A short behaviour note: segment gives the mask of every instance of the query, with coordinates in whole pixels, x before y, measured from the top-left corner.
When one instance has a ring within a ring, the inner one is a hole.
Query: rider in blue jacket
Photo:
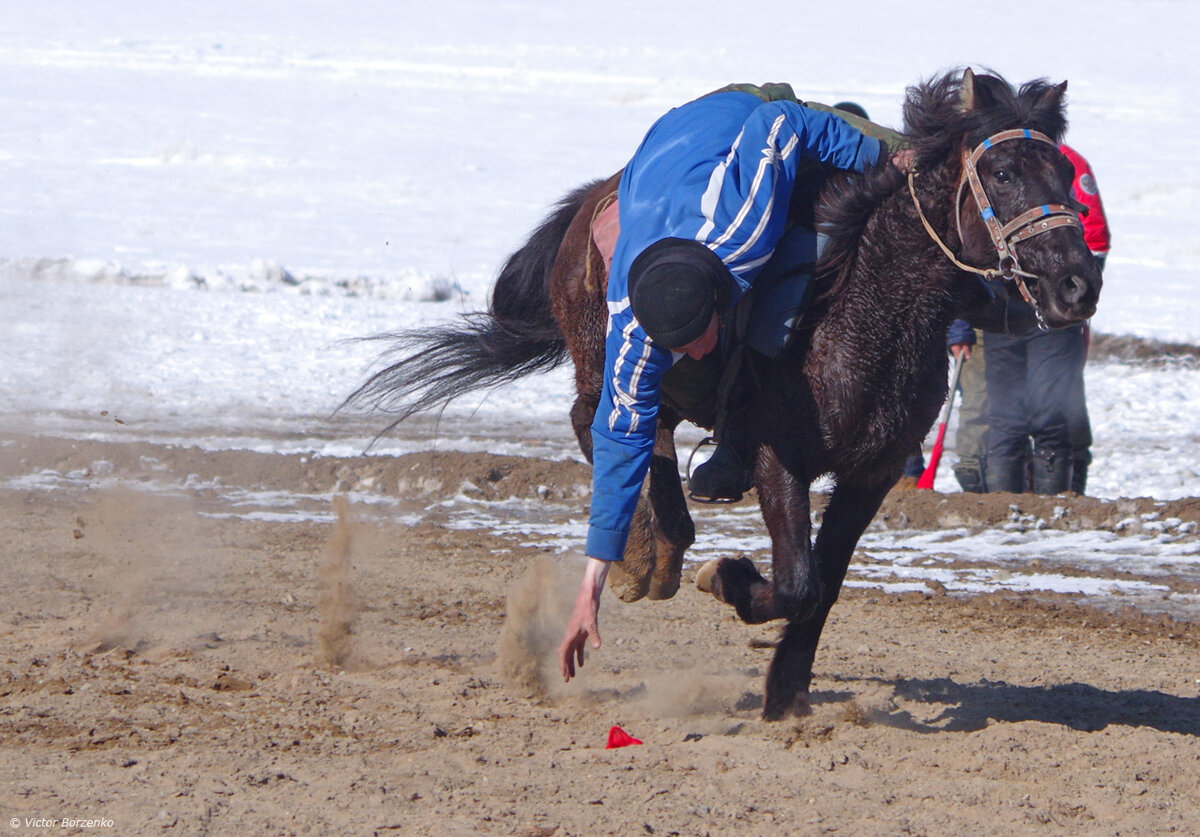
[[[599,648],[597,623],[600,595],[609,564],[622,558],[639,494],[651,460],[662,379],[673,364],[686,355],[698,360],[716,347],[722,318],[754,283],[783,237],[798,170],[815,162],[857,172],[875,164],[888,150],[883,141],[859,132],[843,119],[827,111],[804,107],[791,95],[775,100],[761,89],[742,87],[716,92],[668,112],[653,125],[624,171],[618,191],[620,229],[609,274],[607,302],[609,311],[603,391],[593,424],[593,493],[587,543],[588,565],[559,656],[564,677],[569,678],[588,638]]]

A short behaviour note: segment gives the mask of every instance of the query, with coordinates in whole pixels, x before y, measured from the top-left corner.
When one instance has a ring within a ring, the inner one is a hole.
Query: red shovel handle
[[[937,470],[944,448],[946,430],[963,362],[962,354],[955,357],[948,394],[939,421],[938,432],[930,456],[930,461],[917,483],[917,489],[933,490]]]

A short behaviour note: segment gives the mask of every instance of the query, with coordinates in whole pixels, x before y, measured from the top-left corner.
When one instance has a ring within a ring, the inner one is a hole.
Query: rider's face
[[[683,346],[677,348],[674,350],[695,360],[699,360],[716,348],[718,340],[718,316],[714,313],[706,330],[699,338]]]

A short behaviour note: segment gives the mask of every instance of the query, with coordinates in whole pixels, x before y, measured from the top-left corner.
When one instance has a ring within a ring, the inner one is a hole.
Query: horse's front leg
[[[808,485],[784,467],[771,447],[763,447],[760,451],[757,466],[758,491],[762,512],[772,543],[772,578],[769,583],[746,557],[720,559],[708,583],[714,596],[734,606],[742,621],[755,624],[775,619],[803,620],[813,613],[820,601],[820,586],[812,553],[810,509]]]
[[[648,487],[641,497],[635,513],[623,560],[612,567],[609,574],[610,586],[623,601],[635,601],[644,597],[659,600],[673,597],[679,588],[684,555],[695,539],[695,527],[688,511],[680,479],[674,441],[674,431],[679,421],[664,407],[659,415],[653,456],[649,470]]]
[[[791,713],[806,714],[809,710],[809,692],[817,645],[830,610],[838,598],[849,564],[859,539],[878,509],[891,485],[885,481],[881,486],[871,487],[837,485],[825,512],[816,540],[815,558],[822,595],[812,618],[790,619],[777,646],[767,677],[763,716],[765,720],[779,720]]]

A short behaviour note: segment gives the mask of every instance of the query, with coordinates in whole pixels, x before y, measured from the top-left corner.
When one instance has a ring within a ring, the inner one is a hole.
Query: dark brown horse
[[[831,237],[815,278],[820,292],[779,356],[754,362],[758,385],[746,419],[758,451],[755,478],[761,509],[773,546],[769,581],[747,558],[722,558],[703,573],[703,585],[748,623],[787,620],[767,677],[763,717],[774,720],[806,708],[815,652],[828,612],[836,601],[855,545],[901,472],[904,459],[926,436],[947,393],[945,336],[951,320],[988,299],[977,274],[1016,280],[1049,328],[1079,322],[1094,313],[1102,280],[1080,232],[1070,193],[1072,167],[1055,145],[1065,129],[1062,85],[1033,81],[1016,90],[996,75],[974,75],[968,69],[910,88],[904,109],[906,138],[917,154],[909,178],[887,163],[864,174],[832,177],[823,187],[816,220]],[[368,380],[349,400],[395,411],[398,421],[476,388],[498,385],[572,357],[578,394],[570,414],[582,451],[591,459],[590,426],[598,403],[604,357],[606,270],[592,237],[593,220],[615,190],[619,175],[572,192],[501,270],[488,311],[467,316],[464,324],[392,334],[402,358]],[[672,436],[681,419],[706,423],[712,416],[683,415],[664,405],[659,414],[654,460],[623,563],[609,576],[622,599],[665,598],[677,592],[684,553],[695,538],[681,484]],[[809,485],[829,473],[835,484],[814,542],[811,529]]]

